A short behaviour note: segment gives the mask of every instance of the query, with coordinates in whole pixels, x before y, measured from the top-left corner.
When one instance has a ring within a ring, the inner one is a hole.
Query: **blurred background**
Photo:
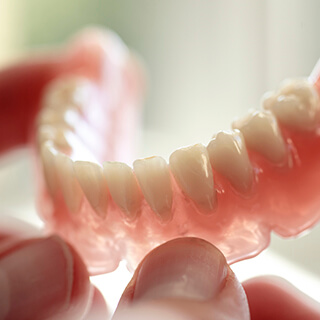
[[[41,0],[0,0],[0,66],[4,66],[27,54],[30,50],[49,45],[59,44],[83,27],[89,25],[99,25],[111,28],[119,34],[126,44],[136,51],[144,61],[148,72],[149,86],[143,118],[143,131],[139,156],[161,155],[167,157],[176,147],[201,142],[206,143],[217,130],[230,128],[230,123],[235,117],[244,115],[248,109],[258,107],[262,93],[273,88],[286,77],[307,76],[320,56],[319,26],[320,1],[315,0],[272,0],[266,1],[244,0],[234,1],[218,0],[116,0],[68,0],[45,1]],[[244,278],[251,274],[268,273],[282,274],[320,302],[320,256],[318,248],[320,241],[320,228],[316,227],[310,234],[296,240],[282,240],[274,236],[272,240],[271,249],[257,259],[239,264],[239,277]],[[13,163],[3,158],[0,173],[0,209],[37,223],[34,219],[32,177],[28,158],[21,157]]]

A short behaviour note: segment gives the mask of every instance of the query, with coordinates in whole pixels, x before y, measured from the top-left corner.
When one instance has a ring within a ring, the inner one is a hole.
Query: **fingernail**
[[[226,261],[224,257],[220,251],[206,241],[194,238],[183,238],[173,240],[166,244],[159,247],[150,253],[141,264],[139,268],[133,299],[133,300],[171,298],[176,298],[200,300],[208,300],[213,298],[222,290],[228,271]]]
[[[0,319],[39,319],[51,317],[58,310],[62,310],[67,307],[71,298],[73,283],[73,256],[67,245],[57,236],[50,237],[27,242],[3,257],[0,261]]]

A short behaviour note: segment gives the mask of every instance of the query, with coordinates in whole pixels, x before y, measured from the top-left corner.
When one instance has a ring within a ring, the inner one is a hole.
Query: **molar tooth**
[[[172,189],[170,175],[167,163],[163,158],[159,157],[151,157],[149,158],[136,160],[133,164],[134,170],[142,191],[148,203],[154,212],[160,217],[162,221],[167,221],[171,219],[172,215],[171,209],[172,205]]]
[[[243,136],[239,130],[235,130],[227,132],[228,131],[219,132],[210,142],[207,148],[211,164],[214,170],[227,177],[235,189],[241,192],[246,192],[251,188],[253,180],[253,170],[249,160]]]
[[[48,190],[51,195],[52,198],[55,198],[58,188],[58,184],[55,165],[55,158],[57,154],[57,151],[53,148],[51,143],[49,142],[41,145],[40,154],[41,156],[41,160],[43,168],[43,172],[46,183]]]
[[[243,119],[238,120],[234,121],[232,125],[233,129],[239,129],[242,133],[245,139],[247,146],[251,149],[258,152],[264,156],[270,161],[276,163],[283,163],[286,157],[286,147],[276,120],[274,116],[268,111],[251,111],[248,116]]]
[[[67,139],[67,135],[68,131],[62,126],[56,125],[58,126],[44,125],[43,125],[38,128],[38,142],[40,145],[47,141],[52,141],[56,148],[60,149],[58,150],[70,151],[71,147]]]
[[[84,105],[88,100],[91,94],[92,86],[89,81],[83,78],[74,76],[67,76],[65,77],[59,78],[50,83],[47,88],[44,95],[43,105],[47,108],[62,109],[72,106],[77,108],[81,111],[84,107]]]
[[[262,99],[263,108],[272,111],[281,122],[288,125],[301,130],[313,130],[320,121],[320,100],[317,91],[311,83],[304,79],[300,79],[296,80],[285,80],[279,90],[275,92],[265,94]]]
[[[170,157],[170,167],[178,183],[183,191],[197,204],[206,212],[212,210],[215,199],[215,194],[213,176],[208,153],[206,148],[202,144],[198,144],[185,148],[179,149],[173,152]]]
[[[55,164],[56,164],[59,181],[59,183],[65,202],[67,206],[71,212],[76,213],[79,211],[81,205],[82,195],[82,191],[77,180],[76,179],[74,171],[73,162],[69,157],[61,153],[58,153],[55,158]]]
[[[107,180],[110,193],[114,201],[121,209],[127,216],[130,220],[134,220],[140,212],[141,202],[141,196],[138,184],[132,170],[129,166],[124,163],[118,162],[106,162],[103,164],[104,170],[103,170],[106,180]]]
[[[76,161],[74,164],[75,175],[84,193],[90,204],[97,214],[102,218],[106,217],[108,201],[108,197],[107,190],[108,190],[107,183],[104,177],[102,172],[102,168],[98,165],[94,163],[86,161]]]

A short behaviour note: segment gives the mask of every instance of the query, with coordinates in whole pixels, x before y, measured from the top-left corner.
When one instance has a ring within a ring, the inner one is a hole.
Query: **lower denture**
[[[264,149],[263,145],[256,146],[245,136],[250,134],[241,121],[234,123],[234,128],[241,130],[215,136],[207,148],[200,144],[175,151],[172,155],[168,164],[160,156],[136,161],[133,166],[133,170],[124,163],[103,161],[128,160],[130,155],[134,125],[136,121],[141,93],[137,68],[128,52],[112,37],[107,38],[108,46],[120,50],[117,61],[108,60],[105,72],[116,79],[117,87],[110,80],[102,82],[87,76],[88,84],[96,96],[84,105],[79,117],[86,131],[79,134],[78,124],[73,124],[74,139],[66,137],[71,149],[66,151],[49,137],[34,143],[36,157],[39,210],[48,230],[58,233],[78,249],[93,274],[109,272],[115,269],[121,260],[126,260],[129,268],[135,268],[146,253],[159,244],[180,236],[196,236],[207,240],[217,246],[231,263],[257,255],[269,245],[271,231],[285,237],[292,237],[313,226],[320,218],[320,144],[319,127],[312,130],[301,130],[276,121],[279,147],[276,156]],[[226,161],[229,166],[236,166],[234,173],[227,174],[222,159],[209,154],[218,148],[219,141],[229,141],[231,136],[238,140],[221,153],[231,156]],[[241,165],[238,156],[232,157],[233,148],[241,148]],[[64,81],[68,85],[68,78],[60,77],[57,81]],[[53,82],[50,90],[58,90]],[[269,133],[258,128],[259,134]],[[240,169],[247,170],[247,174],[241,174]],[[121,122],[122,115],[126,119],[125,123]],[[86,139],[90,134],[95,140]]]

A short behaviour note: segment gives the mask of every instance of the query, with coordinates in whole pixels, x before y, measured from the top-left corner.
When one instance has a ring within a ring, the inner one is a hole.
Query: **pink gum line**
[[[320,218],[320,156],[320,140],[319,129],[312,132],[297,132],[280,125],[281,130],[288,149],[288,163],[282,167],[274,165],[255,152],[249,150],[249,156],[255,171],[255,180],[252,190],[244,196],[234,191],[225,177],[213,172],[217,195],[216,206],[211,215],[204,215],[198,212],[195,206],[182,192],[172,177],[173,187],[173,220],[162,225],[147,203],[143,200],[140,218],[130,223],[125,220],[122,213],[109,195],[109,204],[107,216],[104,221],[96,215],[86,199],[84,198],[79,212],[75,214],[70,212],[65,204],[61,193],[57,193],[57,199],[53,202],[47,191],[42,177],[38,174],[40,196],[39,204],[48,229],[57,232],[77,248],[89,266],[92,274],[113,271],[122,259],[126,260],[130,268],[135,268],[141,259],[158,244],[180,236],[195,236],[205,239],[214,244],[223,252],[229,263],[255,256],[269,245],[271,230],[284,237],[295,236],[314,225]],[[115,145],[122,149],[123,135]],[[124,110],[126,104],[122,101],[120,110]]]

